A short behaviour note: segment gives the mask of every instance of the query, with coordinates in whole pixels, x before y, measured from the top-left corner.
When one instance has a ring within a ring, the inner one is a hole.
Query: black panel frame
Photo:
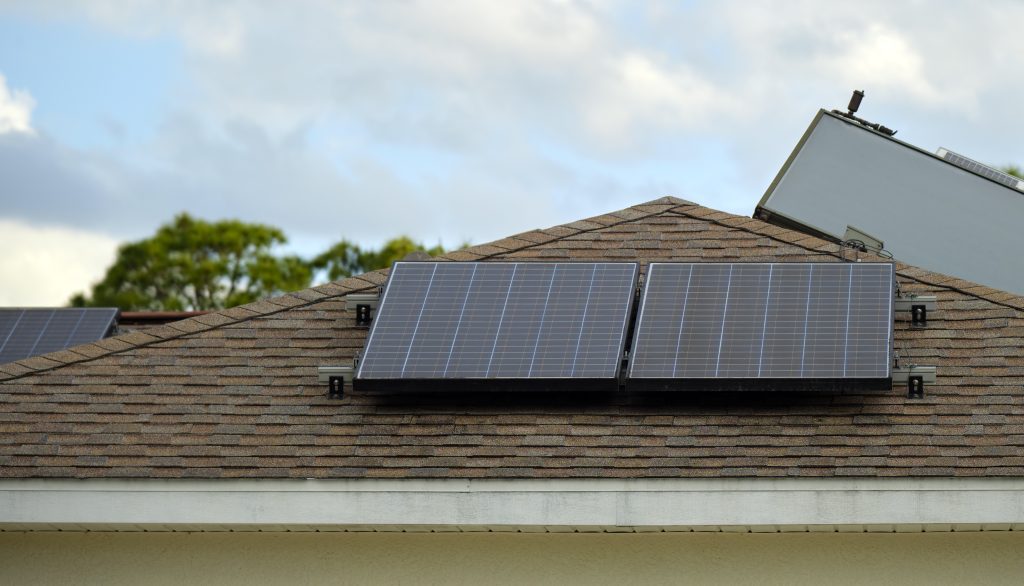
[[[353,383],[353,391],[377,394],[438,393],[466,393],[553,392],[551,393],[578,392],[607,393],[620,391],[619,375],[613,378],[438,378],[433,379],[413,378],[370,379],[366,378],[354,378]]]
[[[626,378],[626,388],[628,392],[755,392],[782,392],[805,393],[843,392],[869,393],[874,392],[884,393],[892,391],[892,378],[865,378]]]

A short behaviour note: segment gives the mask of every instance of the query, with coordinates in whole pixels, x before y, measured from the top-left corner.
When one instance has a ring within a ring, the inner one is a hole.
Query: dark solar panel
[[[448,381],[442,386],[434,385],[428,390],[453,390],[456,382],[488,382],[486,390],[501,389],[494,381],[531,379],[548,381],[544,388],[571,387],[553,381],[604,381],[615,389],[638,272],[637,263],[455,263],[399,262],[394,267],[372,327],[356,377],[357,389],[388,390],[404,387],[397,383],[433,380]]]
[[[110,334],[118,311],[114,308],[0,308],[0,364],[50,352],[101,339]]]
[[[798,388],[794,380],[815,381],[818,389],[823,381],[850,387],[882,386],[890,376],[890,355],[893,315],[893,266],[885,263],[732,263],[651,263],[648,272],[630,358],[629,386],[638,389],[717,389],[774,388]],[[861,381],[855,384],[843,384],[839,381]]]

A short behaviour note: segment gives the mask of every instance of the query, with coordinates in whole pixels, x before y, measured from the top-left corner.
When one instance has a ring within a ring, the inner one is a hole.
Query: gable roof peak
[[[679,205],[688,205],[697,206],[698,204],[692,201],[669,195],[668,195],[638,205],[668,204]]]

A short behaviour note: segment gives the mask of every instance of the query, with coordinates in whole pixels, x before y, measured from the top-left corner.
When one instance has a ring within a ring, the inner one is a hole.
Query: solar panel
[[[6,363],[102,339],[111,333],[118,311],[113,308],[0,308],[0,364]]]
[[[691,389],[695,390],[802,389],[801,381],[814,381],[813,389],[831,385],[836,388],[889,387],[893,310],[893,265],[886,263],[652,263],[649,267],[630,358],[628,387],[639,390]]]
[[[393,390],[405,388],[424,390],[455,390],[459,389],[506,390],[512,386],[495,384],[500,381],[519,381],[514,387],[537,391],[538,385],[523,386],[522,379],[544,381],[540,389],[569,389],[584,381],[592,382],[578,388],[616,390],[626,331],[633,303],[639,265],[635,263],[470,263],[398,262],[393,268],[355,377],[357,390]],[[444,385],[421,386],[423,381],[445,381]]]
[[[961,168],[982,176],[1011,188],[1022,190],[1024,183],[1016,177],[1002,172],[964,156],[958,154],[940,147],[937,154],[939,157]]]

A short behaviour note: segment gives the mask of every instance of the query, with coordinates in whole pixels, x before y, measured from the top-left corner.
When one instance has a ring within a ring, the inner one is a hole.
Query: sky
[[[412,0],[263,2],[0,0],[0,306],[59,305],[100,278],[121,243],[146,237],[181,211],[210,220],[233,218],[279,226],[291,239],[285,250],[311,257],[343,237],[370,247],[403,233],[432,246],[485,242],[523,231],[565,223],[672,194],[726,212],[749,215],[819,108],[844,108],[854,88],[867,92],[858,115],[898,130],[897,137],[930,151],[942,146],[992,165],[1024,164],[1024,119],[1018,111],[1024,95],[1024,1],[681,2]]]

